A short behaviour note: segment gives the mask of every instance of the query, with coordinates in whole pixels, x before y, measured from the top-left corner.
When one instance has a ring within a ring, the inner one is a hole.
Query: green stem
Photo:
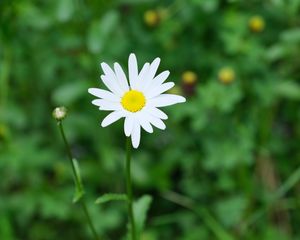
[[[133,195],[131,177],[131,144],[130,137],[128,137],[126,141],[126,184],[127,188],[128,206],[128,212],[130,224],[131,239],[134,240],[138,239],[136,237],[135,223],[133,211]]]
[[[75,183],[76,182],[79,180],[79,179],[76,173],[75,167],[73,163],[73,158],[72,154],[71,149],[65,135],[63,126],[62,121],[58,121],[58,123],[59,129],[63,139],[66,149],[70,162],[71,166],[72,166],[72,170]]]
[[[93,223],[89,213],[85,202],[83,198],[81,202],[82,207],[87,219],[88,223],[93,234],[95,240],[99,240],[99,238]]]
[[[63,126],[62,122],[61,120],[57,122],[58,126],[64,142],[67,152],[72,168],[73,175],[76,186],[82,186],[81,180],[80,179],[80,175],[79,177],[75,167],[72,154],[71,149],[66,137]],[[95,240],[99,240],[99,238],[96,231],[93,223],[91,219],[90,215],[88,211],[84,197],[82,195],[82,198],[80,200],[83,211],[87,219],[88,223],[89,226],[91,230]],[[82,189],[81,189],[82,191],[84,190]]]

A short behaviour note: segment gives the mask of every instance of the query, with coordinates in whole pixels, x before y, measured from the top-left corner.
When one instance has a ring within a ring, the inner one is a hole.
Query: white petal
[[[135,54],[131,53],[128,60],[128,64],[129,80],[131,88],[135,88],[135,84],[137,80],[138,76],[138,69],[137,60]]]
[[[155,87],[152,89],[148,91],[146,91],[145,96],[149,99],[157,96],[165,92],[175,86],[175,83],[173,82],[167,82],[169,83],[165,83],[156,87]]]
[[[163,130],[167,127],[166,126],[162,120],[158,118],[154,117],[150,115],[148,116],[147,117],[148,121],[154,126],[162,130]]]
[[[91,94],[97,97],[114,102],[120,102],[120,97],[119,97],[112,93],[108,91],[102,89],[96,88],[90,88],[89,87],[88,92]]]
[[[122,89],[120,84],[114,71],[109,66],[109,65],[103,62],[102,64],[101,62],[101,66],[105,75],[106,77],[107,75],[107,80],[105,81],[109,81],[111,86],[113,87],[114,91],[115,91],[122,95],[126,90],[127,89]]]
[[[135,122],[131,136],[132,142],[132,144],[134,148],[138,148],[140,142],[141,134],[141,128],[138,122]]]
[[[168,71],[164,71],[158,75],[152,80],[150,84],[145,90],[146,91],[150,90],[148,89],[156,88],[156,87],[161,85],[169,76],[170,72]]]
[[[121,118],[125,116],[124,111],[115,111],[111,113],[106,116],[103,120],[101,124],[102,127],[105,127],[115,122]]]
[[[149,99],[148,102],[149,105],[157,107],[163,107],[179,103],[185,102],[187,100],[183,97],[178,95],[170,94],[163,94],[155,98]]]
[[[141,86],[144,84],[145,78],[146,75],[149,69],[150,65],[149,63],[145,63],[138,76],[137,80],[135,84],[136,90],[141,90]]]
[[[153,133],[153,129],[151,125],[147,119],[146,115],[142,113],[142,111],[138,113],[137,114],[137,118],[139,122],[139,123],[141,126],[146,132]]]
[[[147,113],[155,117],[166,120],[167,118],[168,120],[168,117],[164,112],[159,109],[155,107],[149,106],[145,106],[144,108]]]
[[[134,123],[134,119],[132,114],[131,114],[127,116],[126,116],[124,124],[124,130],[125,134],[127,137],[131,135],[133,129]]]
[[[113,102],[102,99],[95,99],[97,100],[93,100],[92,103],[94,105],[99,106],[99,109],[102,110],[108,111],[121,110],[122,108],[121,104],[116,102]]]
[[[114,69],[115,71],[116,77],[123,91],[128,91],[129,89],[129,87],[127,79],[125,74],[123,70],[120,65],[121,64],[115,63],[114,65]]]
[[[124,92],[120,87],[117,82],[116,78],[111,78],[110,76],[106,75],[101,75],[101,78],[103,82],[108,89],[115,94],[120,97],[123,96]]]
[[[109,66],[107,63],[103,62],[102,61],[101,66],[103,71],[105,75],[109,76],[111,78],[115,78],[115,75],[113,71]]]
[[[151,79],[153,79],[156,73],[160,63],[160,58],[155,58],[151,64],[150,68],[148,73]]]
[[[156,58],[151,64],[147,73],[145,77],[145,78],[142,88],[141,86],[141,90],[144,90],[148,88],[148,87],[151,83],[152,82],[155,75],[157,71],[158,67],[160,63],[160,58]]]
[[[149,69],[150,65],[147,61],[147,63],[145,63],[140,72],[138,76],[141,81],[145,76],[145,73],[146,75]]]

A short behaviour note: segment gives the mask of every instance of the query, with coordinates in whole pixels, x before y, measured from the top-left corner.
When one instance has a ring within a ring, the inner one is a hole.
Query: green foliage
[[[72,159],[72,161],[77,178],[76,177],[75,184],[75,194],[73,198],[73,202],[75,203],[79,201],[83,197],[84,193],[84,189],[82,183],[81,175],[79,165],[77,160],[76,159]],[[74,179],[74,176],[73,177]]]
[[[145,222],[146,221],[147,213],[150,207],[150,205],[152,201],[152,197],[147,195],[145,195],[141,197],[135,202],[134,201],[133,208],[134,216],[136,225],[136,229],[138,238],[140,238],[140,236],[144,228]]]
[[[80,174],[85,187],[85,198],[98,232],[106,239],[126,239],[126,202],[102,204],[94,204],[98,196],[101,203],[124,199],[124,195],[104,194],[125,192],[124,170],[125,158],[125,140],[122,120],[104,129],[99,126],[106,114],[90,104],[92,98],[87,92],[88,87],[104,87],[98,78],[102,73],[98,64],[118,62],[126,69],[128,55],[135,51],[140,65],[158,56],[162,59],[159,71],[170,70],[170,79],[178,86],[171,91],[187,96],[187,103],[164,109],[169,117],[166,131],[155,130],[153,134],[143,132],[140,149],[133,152],[132,170],[137,223],[142,240],[169,239],[190,240],[223,239],[268,240],[297,240],[300,236],[299,190],[300,96],[300,28],[300,0],[243,1],[239,0],[116,0],[112,1],[74,0],[1,0],[0,6],[0,239],[48,240],[57,239],[91,239],[90,231],[84,222],[84,214],[72,200],[74,189],[72,171],[55,121],[51,116],[52,108],[64,104],[69,110],[64,125],[74,156],[80,164]],[[162,197],[166,191],[174,191],[185,197],[169,201]],[[187,70],[196,73],[196,80],[191,84],[182,76]],[[264,23],[258,27],[251,26],[250,18],[260,16]],[[235,76],[222,76],[220,69],[231,68]],[[79,200],[83,193],[82,187],[78,185],[75,199]],[[155,17],[149,20],[145,14],[150,9]],[[151,198],[145,194],[152,195],[153,201],[150,209]]]
[[[111,193],[107,193],[96,199],[95,203],[98,204],[100,204],[105,203],[111,201],[127,201],[127,195],[125,194],[119,194]]]

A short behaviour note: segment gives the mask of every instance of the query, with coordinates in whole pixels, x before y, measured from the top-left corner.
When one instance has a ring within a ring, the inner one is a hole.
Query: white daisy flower
[[[103,119],[101,126],[105,127],[124,117],[125,118],[124,127],[124,132],[127,137],[131,136],[132,144],[135,149],[139,146],[142,127],[146,132],[153,133],[153,126],[163,130],[167,127],[162,120],[166,120],[168,116],[158,108],[163,107],[187,101],[184,97],[172,94],[162,94],[176,85],[172,82],[163,83],[168,78],[170,71],[164,71],[155,77],[161,58],[157,58],[150,64],[146,62],[139,73],[138,70],[137,60],[135,54],[130,54],[128,62],[129,82],[123,70],[119,64],[115,62],[113,70],[105,63],[100,63],[105,75],[101,75],[101,79],[109,91],[97,88],[92,88],[88,89],[89,93],[99,98],[91,102],[98,107],[102,111],[113,111]]]

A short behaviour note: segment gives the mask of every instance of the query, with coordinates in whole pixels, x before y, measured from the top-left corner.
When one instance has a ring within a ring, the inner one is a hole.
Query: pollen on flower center
[[[127,110],[131,112],[136,112],[140,110],[145,106],[146,100],[142,92],[140,92],[135,90],[131,90],[127,92],[126,92],[122,98],[121,101],[122,106]]]

